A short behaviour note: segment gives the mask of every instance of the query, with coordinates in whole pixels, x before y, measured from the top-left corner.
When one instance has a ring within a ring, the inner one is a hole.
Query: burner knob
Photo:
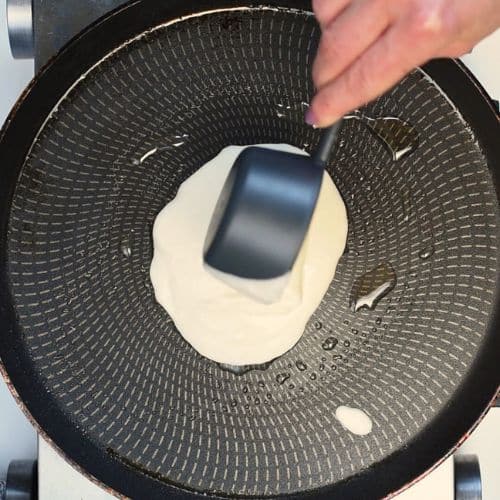
[[[32,0],[7,0],[7,21],[10,46],[13,57],[17,59],[30,59],[34,58],[33,14]]]
[[[38,485],[37,462],[32,460],[15,460],[10,462],[8,469],[6,482],[0,481],[0,500],[36,500],[38,497]]]
[[[454,455],[454,484],[455,500],[481,500],[482,496],[482,487],[479,463],[477,455]]]

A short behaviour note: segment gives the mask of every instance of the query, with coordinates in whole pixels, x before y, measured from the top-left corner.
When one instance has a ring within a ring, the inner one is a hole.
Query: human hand
[[[328,126],[350,111],[377,97],[400,80],[415,67],[435,57],[458,57],[470,51],[475,44],[500,26],[500,0],[313,0],[313,7],[322,31],[321,38],[313,68],[313,79],[317,92],[306,115],[307,123],[320,127]],[[500,55],[498,60],[492,64],[500,64]]]

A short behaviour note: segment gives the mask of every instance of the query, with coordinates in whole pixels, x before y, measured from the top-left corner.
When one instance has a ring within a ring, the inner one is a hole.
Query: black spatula
[[[206,264],[214,270],[218,271],[217,276],[223,280],[225,274],[249,280],[261,280],[264,286],[266,281],[284,277],[291,271],[306,235],[318,197],[326,163],[336,142],[341,123],[340,121],[323,131],[317,148],[312,157],[257,147],[251,147],[242,151],[236,160],[223,187],[214,211],[205,241],[204,258]],[[279,298],[287,281],[282,279],[277,291],[275,286],[270,297],[263,287],[263,293],[251,293],[256,298],[269,303]],[[229,280],[228,284],[235,287],[235,280]]]

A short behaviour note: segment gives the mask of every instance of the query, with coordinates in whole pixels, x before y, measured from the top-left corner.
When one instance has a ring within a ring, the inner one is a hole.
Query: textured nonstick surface
[[[319,31],[312,16],[298,12],[262,9],[215,13],[187,19],[137,38],[97,65],[65,95],[46,121],[26,159],[13,194],[8,230],[7,269],[23,351],[44,392],[39,395],[86,437],[83,446],[98,447],[129,471],[136,471],[159,483],[174,483],[194,490],[258,496],[305,491],[348,479],[407,446],[435,420],[462,385],[486,337],[493,306],[497,272],[497,198],[486,160],[471,130],[439,88],[421,71],[413,72],[393,90],[362,111],[369,117],[396,116],[416,127],[421,145],[410,155],[397,162],[360,121],[345,122],[338,151],[329,168],[349,211],[348,252],[343,256],[334,280],[299,343],[265,370],[234,376],[196,353],[180,336],[168,315],[155,301],[148,274],[152,251],[151,229],[155,216],[174,195],[181,182],[228,144],[284,142],[312,151],[319,134],[303,123],[304,105],[312,95],[309,71]],[[391,263],[398,283],[373,311],[349,309],[352,282],[381,263]],[[333,416],[339,404],[363,409],[375,423],[371,434],[359,438],[345,430]],[[325,351],[321,345],[330,335],[339,341],[333,350]],[[297,360],[307,364],[307,370],[298,370]],[[460,415],[448,425],[458,428]]]

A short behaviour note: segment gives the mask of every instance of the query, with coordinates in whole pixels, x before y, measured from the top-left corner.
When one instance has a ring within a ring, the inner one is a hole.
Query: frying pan
[[[445,59],[431,62],[361,111],[367,117],[396,116],[419,131],[419,147],[411,154],[395,161],[381,142],[358,119],[345,122],[330,173],[343,196],[349,213],[348,247],[332,284],[297,345],[265,369],[234,375],[196,353],[180,336],[168,314],[155,302],[148,275],[152,251],[151,226],[157,213],[175,194],[179,184],[226,145],[283,142],[312,150],[320,136],[303,122],[303,106],[313,94],[309,71],[320,33],[307,2],[189,1],[139,0],[113,12],[74,39],[36,77],[7,120],[0,141],[0,306],[2,371],[17,398],[46,437],[78,467],[119,494],[135,498],[249,497],[334,498],[378,498],[399,490],[451,453],[480,419],[497,392],[499,379],[498,176],[500,170],[499,121],[484,92],[460,64]],[[350,308],[351,286],[382,264],[395,270],[394,288],[372,308]],[[339,404],[362,409],[373,421],[373,431],[364,437],[349,433],[333,415]]]

